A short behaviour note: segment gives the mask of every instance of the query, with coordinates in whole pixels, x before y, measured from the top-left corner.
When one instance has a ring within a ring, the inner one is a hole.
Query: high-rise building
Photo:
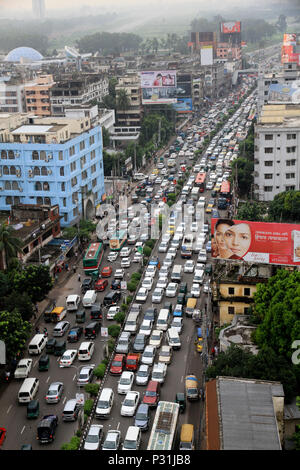
[[[32,9],[34,16],[40,19],[44,18],[45,16],[45,0],[32,0]]]

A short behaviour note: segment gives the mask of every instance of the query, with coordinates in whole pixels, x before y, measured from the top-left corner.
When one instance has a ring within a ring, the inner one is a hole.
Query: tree
[[[130,104],[129,97],[127,93],[126,89],[120,88],[122,89],[118,90],[117,99],[117,109],[122,111],[124,112],[129,108]]]
[[[286,16],[284,14],[280,14],[280,15],[276,24],[277,28],[278,26],[279,31],[283,33],[286,32],[287,28]]]
[[[231,183],[237,178],[238,193],[242,196],[250,194],[252,183],[253,185],[253,180],[254,162],[250,161],[247,158],[239,157],[231,163],[232,172],[231,179]]]
[[[237,219],[241,220],[258,221],[263,221],[264,219],[265,208],[259,203],[254,201],[255,202],[247,202],[239,207],[238,210]]]
[[[14,287],[17,292],[22,293],[26,292],[29,296],[33,304],[40,302],[45,299],[45,298],[50,291],[53,285],[53,283],[48,266],[40,265],[39,266],[33,265],[29,265],[24,268],[21,272],[16,272],[14,276]]]
[[[23,320],[20,313],[15,310],[12,312],[4,311],[0,312],[0,337],[2,341],[4,341],[6,349],[6,354],[7,358],[12,358],[12,357],[20,355],[25,346],[27,340],[29,336],[31,329],[31,324],[27,321]]]
[[[17,236],[17,232],[9,225],[2,223],[0,227],[0,251],[2,255],[2,260],[4,269],[7,269],[10,261],[11,260],[16,257],[18,253],[22,253],[22,242]]]
[[[280,222],[295,222],[300,221],[300,191],[289,190],[291,191],[285,191],[275,195],[274,199],[270,202],[269,209],[269,215],[271,221]]]

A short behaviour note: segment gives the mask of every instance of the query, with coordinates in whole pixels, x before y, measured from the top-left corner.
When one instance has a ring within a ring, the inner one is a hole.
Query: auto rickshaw
[[[197,328],[197,339],[195,341],[196,348],[197,352],[202,353],[203,347],[203,343],[202,330],[201,328]]]
[[[62,339],[61,340],[57,340],[56,343],[54,351],[54,355],[57,356],[62,356],[63,354],[66,350],[66,341]]]
[[[47,371],[49,369],[50,359],[49,361],[49,356],[47,354],[43,354],[40,358],[38,364],[38,370],[41,371]]]
[[[179,404],[179,409],[180,413],[183,413],[185,411],[186,405],[186,401],[185,394],[181,392],[177,393],[176,394],[175,402]]]
[[[54,338],[50,338],[47,340],[46,349],[46,353],[50,354],[54,354],[56,342],[56,339]]]
[[[81,309],[79,310],[77,310],[76,315],[76,323],[84,323],[85,321],[85,310]]]
[[[37,418],[39,415],[39,401],[37,400],[31,400],[27,405],[27,418],[30,419]]]

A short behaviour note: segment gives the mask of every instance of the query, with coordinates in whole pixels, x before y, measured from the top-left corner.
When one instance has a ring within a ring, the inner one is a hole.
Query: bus
[[[91,243],[88,248],[83,259],[83,265],[84,271],[86,275],[91,275],[95,272],[99,272],[100,266],[103,258],[104,252],[103,242],[96,242],[95,243]]]
[[[195,185],[199,187],[200,188],[200,192],[204,192],[205,188],[206,177],[206,173],[205,172],[201,172],[197,174],[195,181]]]
[[[153,423],[151,432],[148,443],[147,450],[162,451],[167,451],[172,450],[175,443],[175,437],[178,418],[179,412],[179,404],[174,402],[160,401],[158,404]]]
[[[229,204],[231,200],[230,183],[228,180],[226,180],[222,182],[220,192],[220,197],[225,198]]]
[[[110,250],[115,251],[120,251],[125,244],[127,240],[127,231],[125,230],[121,230],[119,231],[118,231],[110,238],[109,243]]]

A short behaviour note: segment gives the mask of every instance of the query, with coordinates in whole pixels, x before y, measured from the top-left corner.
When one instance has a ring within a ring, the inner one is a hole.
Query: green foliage
[[[150,239],[146,241],[145,245],[146,247],[150,247],[152,251],[153,247],[154,248],[156,241],[154,239]]]
[[[120,311],[115,315],[115,316],[114,320],[118,323],[120,323],[122,325],[124,322],[126,315],[125,310],[124,312]]]
[[[71,451],[77,450],[79,449],[80,441],[80,437],[76,436],[73,436],[70,441],[69,443],[66,443],[61,446],[61,450],[73,450]]]
[[[238,220],[259,221],[263,221],[264,219],[264,215],[266,210],[264,206],[260,203],[253,201],[255,202],[245,202],[247,203],[241,205],[238,209],[237,218]]]
[[[131,280],[134,281],[139,281],[141,278],[141,274],[137,272],[133,273],[131,276]],[[128,301],[127,299],[127,303],[130,303],[132,300],[132,296],[130,296],[130,300]]]
[[[115,340],[113,338],[109,338],[108,343],[108,349],[110,355],[113,352],[115,344]]]
[[[296,432],[292,435],[294,436],[292,436],[295,443],[295,450],[300,450],[300,427],[298,424],[296,427]]]
[[[5,306],[5,310],[11,311],[15,310],[20,313],[21,316],[24,321],[29,321],[32,317],[34,312],[33,307],[32,301],[30,297],[27,292],[19,293],[13,291],[3,299]]]
[[[94,370],[94,376],[98,378],[99,379],[103,379],[103,378],[105,374],[106,366],[102,361]]]
[[[160,132],[161,140],[160,142],[162,145],[168,142],[169,138],[173,135],[174,129],[173,123],[169,120],[162,114],[157,113],[152,113],[145,116],[142,122],[140,133],[139,142],[140,146],[145,146],[149,141],[153,140],[154,142],[158,142],[159,124],[160,121]]]
[[[137,288],[138,283],[133,281],[130,281],[129,283],[128,281],[127,288],[129,291],[130,292],[134,292]]]
[[[237,174],[238,193],[242,196],[249,195],[253,181],[254,162],[242,157],[239,157],[231,163],[232,172],[231,179],[230,177],[232,183],[235,179]]]
[[[138,51],[139,46],[142,42],[142,38],[136,34],[128,33],[120,33],[98,32],[99,33],[90,34],[83,37],[77,40],[77,46],[81,52],[88,53],[94,53],[98,51],[105,55],[110,54],[116,54],[118,55],[123,52],[132,51]]]
[[[22,252],[22,245],[23,245],[22,241],[18,238],[16,229],[15,231],[12,226],[6,224],[5,222],[0,225],[0,254],[3,258],[3,263],[6,270],[11,260],[17,257],[17,254]]]
[[[295,191],[291,190],[289,191],[285,191],[275,195],[274,199],[270,203],[269,208],[269,212],[270,220],[276,222],[300,222],[300,191]]]
[[[97,396],[99,391],[100,385],[96,383],[88,383],[90,384],[86,384],[84,388],[85,392],[87,392],[91,397],[95,397]]]
[[[6,354],[8,358],[21,354],[21,353],[25,346],[27,340],[31,331],[31,324],[27,321],[23,320],[20,313],[14,310],[13,312],[9,312],[5,311],[0,312],[0,337],[2,341],[4,341],[6,349]]]
[[[15,272],[14,279],[14,285],[16,292],[22,293],[26,291],[33,303],[40,302],[45,299],[46,296],[50,291],[53,285],[53,283],[48,266],[40,265],[28,265],[20,272]]]
[[[120,327],[121,329],[120,325],[113,324],[108,327],[108,331],[109,335],[113,337],[113,338],[117,338],[118,337],[120,332]]]
[[[144,246],[143,250],[143,254],[147,257],[149,257],[151,255],[152,249],[148,246]]]
[[[88,415],[89,416],[90,416],[94,404],[94,400],[92,399],[87,399],[86,401],[85,399],[84,408],[84,413]]]
[[[127,296],[126,300],[126,304],[129,305],[132,301],[133,300],[133,296]],[[140,274],[138,273],[133,273],[136,274]]]

